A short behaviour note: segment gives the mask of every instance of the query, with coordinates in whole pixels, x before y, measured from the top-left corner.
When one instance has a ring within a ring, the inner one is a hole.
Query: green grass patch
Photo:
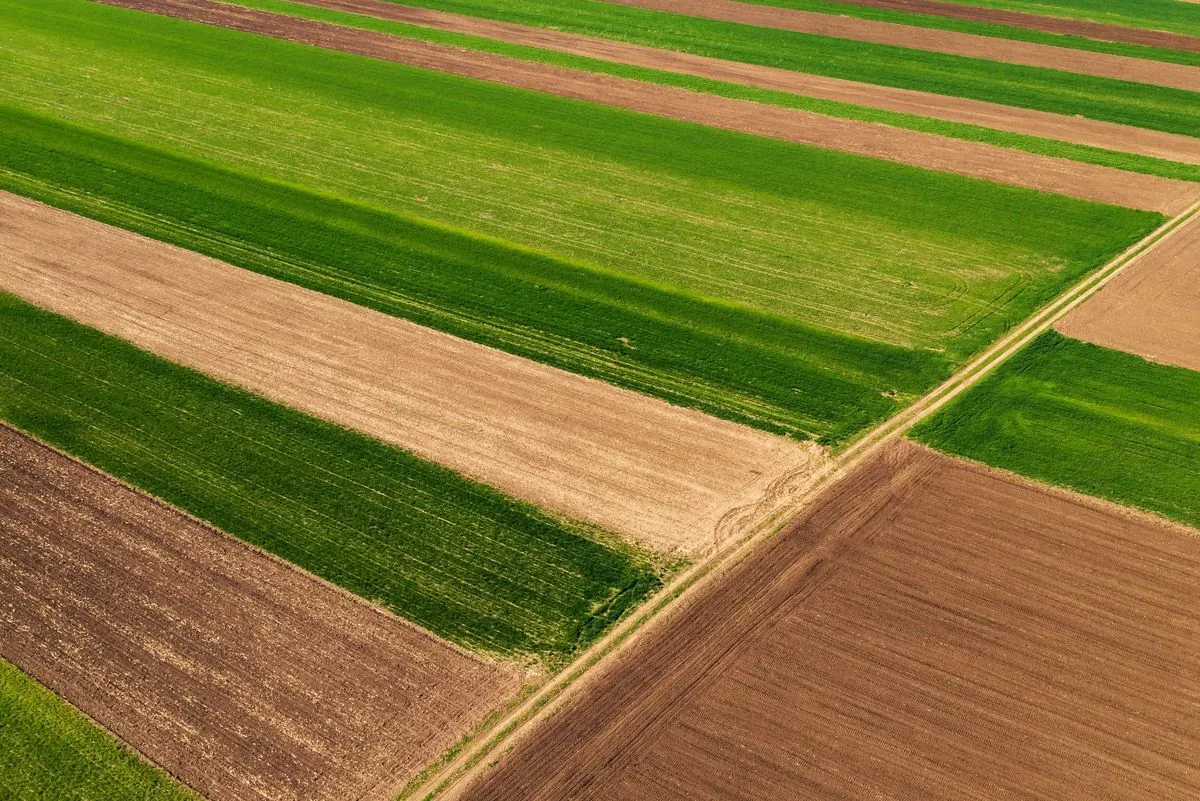
[[[405,0],[411,5],[602,37],[710,56],[877,84],[938,93],[1191,135],[1200,134],[1200,93],[1039,68],[755,26],[616,5],[599,0]]]
[[[1159,47],[1105,41],[1072,35],[1059,34],[1013,27],[1004,25],[889,9],[861,6],[829,0],[743,0],[757,4],[866,19],[1027,42],[1200,67],[1200,53],[1167,49]],[[963,0],[965,4],[980,7],[989,3]],[[1010,4],[996,1],[990,7],[1003,8]],[[1178,5],[1178,0],[1169,0],[1162,5]]]
[[[1059,0],[948,0],[967,5],[1016,11],[1073,19],[1080,19],[1135,28],[1164,31],[1200,37],[1200,6],[1179,0]]]
[[[556,518],[376,440],[305,415],[158,358],[128,344],[6,295],[0,295],[0,418],[184,510],[464,646],[513,658],[533,655],[555,665],[583,647],[661,583],[648,557],[628,547],[600,543],[588,529]]]
[[[699,77],[623,64],[533,47],[331,10],[283,0],[229,0],[230,4],[408,38],[497,54],[529,61],[672,86],[715,95],[816,112],[829,116],[879,123],[902,128],[1136,172],[1181,180],[1200,181],[1200,166],[996,130],[980,126],[939,120],[913,115]],[[865,7],[838,5],[842,8],[871,11]],[[1200,66],[1200,53],[1194,61]]]
[[[941,412],[912,431],[913,438],[950,453],[964,456],[1050,483],[1147,510],[1200,528],[1200,372],[1153,363],[1129,354],[1070,339],[1049,331]]]
[[[199,801],[197,796],[148,763],[142,761],[131,751],[49,690],[8,662],[0,658],[0,798],[28,800],[86,799],[90,801]]]

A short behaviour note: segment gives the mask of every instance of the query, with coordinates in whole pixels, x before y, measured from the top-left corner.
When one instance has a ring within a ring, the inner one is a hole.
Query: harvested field
[[[1068,336],[1136,354],[1151,360],[1200,370],[1200,215],[1184,224],[1183,230],[1157,245],[1089,300],[1057,324],[1055,328]]]
[[[294,0],[307,5],[582,56],[804,96],[847,103],[1044,138],[1192,164],[1200,164],[1200,139],[1101,121],[931,93],[884,86],[711,57],[583,35],[403,5],[385,0]]]
[[[1200,716],[1200,540],[1196,533],[1008,477],[902,442],[831,489],[802,519],[709,587],[532,734],[464,794],[468,799],[708,799],[819,798],[823,799],[1190,798],[1200,792]]]
[[[470,657],[432,636],[169,509],[9,429],[0,426],[0,653],[184,782],[211,799],[353,799],[412,776],[479,723],[518,689],[520,677],[511,670]]]
[[[1102,23],[1078,19],[1070,19],[996,8],[983,8],[938,0],[836,0],[841,3],[941,16],[957,19],[990,23],[1069,36],[1075,36],[1107,41],[1200,53],[1200,37]]]
[[[616,4],[785,30],[1022,65],[1200,92],[1200,68],[1143,59],[935,29],[747,3],[736,0],[604,0]]]
[[[999,147],[718,96],[702,95],[679,88],[578,71],[475,51],[471,51],[223,4],[212,0],[100,0],[106,4],[152,12],[396,62],[671,118],[857,154],[1029,188],[1172,215],[1190,206],[1197,188],[1189,183],[1006,149]]]
[[[306,412],[390,442],[523,499],[663,550],[697,552],[737,533],[754,504],[773,506],[821,465],[823,449],[750,429],[458,339],[354,304],[267,277],[14,196],[0,193],[0,288],[168,358]]]

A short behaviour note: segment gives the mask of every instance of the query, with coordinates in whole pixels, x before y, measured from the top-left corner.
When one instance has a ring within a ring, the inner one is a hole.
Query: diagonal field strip
[[[1187,222],[1200,216],[1200,201],[1055,299],[911,407],[871,431],[829,461],[814,479],[813,488],[793,497],[791,504],[784,506],[739,541],[733,541],[675,578],[644,606],[645,611],[622,622],[537,693],[494,726],[475,747],[465,750],[418,785],[408,788],[404,798],[458,798],[472,780],[488,768],[489,762],[518,743],[533,727],[566,704],[651,631],[657,630],[673,609],[680,608],[701,589],[717,581],[824,494],[824,488],[833,487],[916,425],[972,386],[1112,280],[1147,257],[1151,247],[1182,235]]]
[[[616,4],[811,34],[990,60],[1200,92],[1200,68],[1134,58],[941,30],[746,3],[735,0],[603,0]]]
[[[661,70],[764,89],[926,117],[1191,164],[1200,164],[1200,139],[1104,121],[837,78],[647,46],[620,41],[404,5],[388,0],[293,0],[301,4],[466,35],[647,68]],[[225,0],[234,5],[245,5],[234,0]]]
[[[207,0],[98,0],[103,3],[236,29],[542,92],[752,134],[890,160],[904,164],[1134,208],[1174,214],[1184,210],[1194,189],[1193,184],[966,141],[713,95],[703,95],[674,87],[584,72],[490,54],[221,4]]]
[[[755,508],[803,485],[824,460],[823,449],[738,425],[444,334],[401,319],[11,195],[0,193],[0,289],[133,343],[149,351],[313,415],[367,433],[527,501],[665,551],[702,552],[751,524]]]

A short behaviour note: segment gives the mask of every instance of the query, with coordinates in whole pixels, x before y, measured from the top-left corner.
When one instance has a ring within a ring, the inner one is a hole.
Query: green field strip
[[[388,20],[316,7],[286,0],[221,0],[230,4],[413,39],[506,56],[523,60],[677,87],[714,95],[815,112],[828,116],[879,123],[901,128],[1135,172],[1180,180],[1200,181],[1200,166],[987,128],[784,92],[608,61]]]
[[[960,455],[1052,484],[1149,511],[1200,528],[1200,372],[1149,362],[1137,356],[1074,340],[1048,331],[957,400],[913,430],[913,438],[951,454]]]
[[[1200,5],[1182,0],[1064,0],[946,0],[964,5],[1030,13],[1045,16],[1084,20],[1133,28],[1162,31],[1200,37]]]
[[[999,24],[951,18],[937,15],[863,6],[831,0],[742,0],[755,4],[893,23],[1046,45],[1200,67],[1200,53],[1196,53],[1144,45],[1104,41],[1081,36],[1051,33]],[[971,1],[964,4],[981,7],[986,4]]]
[[[661,584],[650,558],[629,546],[598,542],[591,530],[556,518],[391,446],[289,409],[161,359],[118,340],[7,295],[0,295],[0,418],[90,464],[450,640],[476,650],[514,658],[533,656],[554,665],[588,643]]]
[[[917,90],[1100,120],[1187,135],[1200,135],[1200,93],[1026,66],[714,20],[611,4],[600,0],[404,0],[407,5],[601,37],[702,55],[888,86]]]
[[[4,659],[0,659],[0,798],[9,799],[59,801],[65,799],[85,799],[89,801],[198,801],[199,797],[150,764],[146,763],[111,735],[35,680]]]
[[[0,53],[7,74],[0,95],[9,102],[164,150],[182,153],[391,211],[493,236],[577,263],[596,265],[645,282],[902,346],[969,352],[1021,315],[1008,313],[1066,275],[1091,267],[1158,222],[1156,217],[832,151],[729,132],[77,0],[51,0],[21,14],[19,32]]]

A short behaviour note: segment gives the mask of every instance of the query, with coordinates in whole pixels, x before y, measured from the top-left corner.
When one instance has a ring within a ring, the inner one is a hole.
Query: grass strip
[[[844,3],[833,0],[742,0],[756,4],[865,19],[1046,45],[1200,67],[1200,53],[1136,44],[1104,41],[1080,36],[1011,27],[1007,25],[946,17],[935,14],[918,13]],[[986,4],[971,0],[966,4],[978,7]],[[998,2],[994,7],[1002,7]]]
[[[1200,134],[1200,93],[1047,69],[688,16],[607,3],[602,0],[404,0],[409,5],[613,39],[703,55],[871,83],[961,97],[1190,135]]]
[[[87,799],[91,801],[198,801],[198,796],[137,756],[112,736],[8,661],[0,659],[0,796],[11,799]]]
[[[947,0],[966,5],[1030,13],[1063,18],[1085,20],[1128,27],[1163,31],[1200,37],[1200,6],[1183,0],[1085,0]]]
[[[1200,468],[1200,372],[1153,363],[1133,355],[1074,340],[1050,330],[968,392],[913,430],[911,437],[946,452],[974,459],[1049,483],[1146,510],[1200,528],[1200,492],[1196,491]]]
[[[1174,179],[1200,181],[1200,166],[1027,135],[818,98],[608,61],[388,20],[332,10],[284,0],[224,0],[230,4],[413,39],[506,56],[523,60],[677,87],[714,95],[815,112],[829,116],[884,124],[901,128],[1124,170]],[[844,6],[851,9],[871,10],[864,7]],[[1200,55],[1196,55],[1196,64],[1200,66]]]
[[[11,296],[0,294],[0,417],[17,427],[244,540],[277,555],[466,647],[509,657],[535,656],[550,665],[569,658],[661,583],[649,558],[628,546],[599,543],[590,530],[556,518],[400,450],[214,380]]]

